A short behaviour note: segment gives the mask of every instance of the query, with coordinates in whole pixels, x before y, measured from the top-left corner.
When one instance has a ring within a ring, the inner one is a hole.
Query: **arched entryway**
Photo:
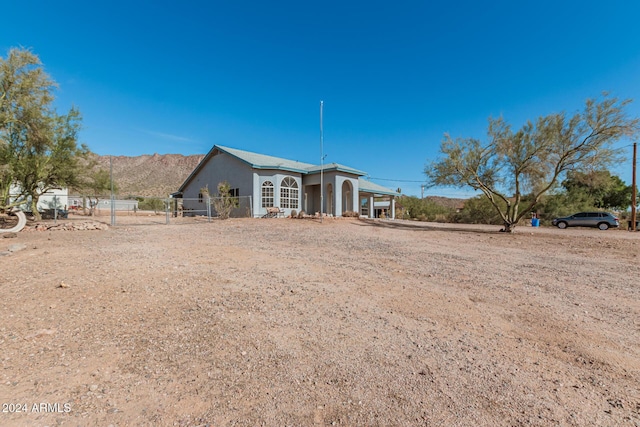
[[[345,180],[342,185],[342,213],[349,211],[354,211],[353,202],[353,186],[349,180]]]

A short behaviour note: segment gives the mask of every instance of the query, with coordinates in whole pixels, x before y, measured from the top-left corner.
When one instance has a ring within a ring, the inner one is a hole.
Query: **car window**
[[[591,218],[595,218],[603,216],[601,214],[596,212],[597,213],[588,213],[587,216]]]
[[[579,218],[583,218],[587,217],[587,213],[578,213],[574,215],[574,217]]]

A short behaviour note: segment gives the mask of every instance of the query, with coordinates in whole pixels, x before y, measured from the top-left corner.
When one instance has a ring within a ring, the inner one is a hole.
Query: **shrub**
[[[432,200],[426,198],[422,199],[414,196],[402,196],[397,199],[396,210],[396,217],[404,219],[417,219],[421,221],[433,221],[437,218],[447,217],[453,213],[454,209],[440,205]]]
[[[138,207],[139,210],[152,210],[156,213],[159,211],[165,211],[165,205],[164,200],[157,198],[146,198],[139,202]]]
[[[292,218],[297,218],[298,214],[296,210],[292,210],[290,216]]]
[[[231,188],[229,183],[225,181],[219,183],[217,187],[218,191],[218,196],[212,199],[213,206],[217,213],[220,219],[228,219],[233,209],[238,206],[238,198],[231,196],[230,192]]]

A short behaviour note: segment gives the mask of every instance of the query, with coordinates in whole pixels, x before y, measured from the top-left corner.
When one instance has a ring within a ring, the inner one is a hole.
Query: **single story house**
[[[347,212],[355,212],[359,215],[372,218],[376,217],[375,201],[387,200],[391,218],[395,218],[395,197],[401,195],[392,190],[365,180],[366,173],[337,163],[316,165],[215,145],[187,178],[173,197],[183,198],[184,213],[204,211],[204,202],[201,190],[206,187],[214,197],[219,183],[225,181],[230,184],[232,196],[248,201],[236,215],[249,215],[253,217],[260,217],[266,214],[269,207],[278,207],[284,211],[285,216],[289,216],[292,211],[304,211],[309,214],[322,213],[334,216],[341,216]],[[325,191],[321,192],[321,180]]]

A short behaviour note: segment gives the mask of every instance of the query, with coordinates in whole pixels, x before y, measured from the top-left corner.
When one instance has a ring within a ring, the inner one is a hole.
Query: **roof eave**
[[[265,170],[279,170],[283,171],[294,172],[303,174],[307,174],[309,172],[307,171],[302,169],[290,168],[282,166],[256,165],[251,164],[252,168],[256,169]]]

